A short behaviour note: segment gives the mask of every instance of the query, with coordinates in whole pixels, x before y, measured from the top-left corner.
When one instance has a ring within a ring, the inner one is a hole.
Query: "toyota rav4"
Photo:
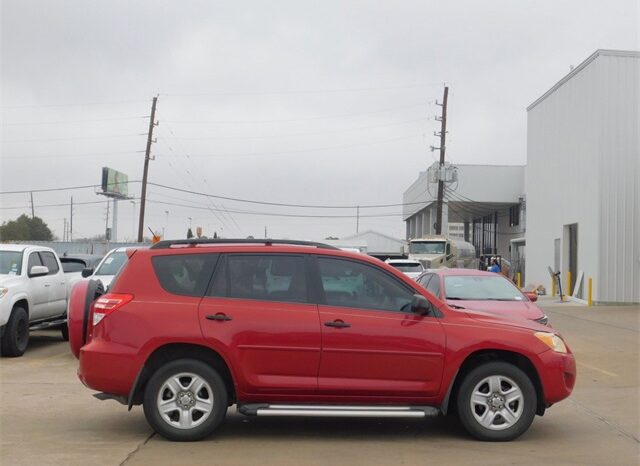
[[[548,327],[526,319],[510,319],[491,314],[452,308],[393,267],[365,255],[345,252],[323,244],[280,240],[181,240],[160,242],[149,249],[127,250],[129,259],[104,295],[98,281],[82,281],[73,288],[69,306],[69,335],[72,352],[79,360],[78,378],[101,399],[116,399],[130,408],[141,403],[150,426],[167,439],[183,441],[203,439],[218,427],[233,403],[241,414],[255,416],[290,416],[419,418],[455,412],[468,433],[482,440],[512,440],[526,431],[537,414],[571,394],[576,375],[575,359],[560,335]]]

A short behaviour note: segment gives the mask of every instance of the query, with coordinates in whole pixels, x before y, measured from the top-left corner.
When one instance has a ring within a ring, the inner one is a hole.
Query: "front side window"
[[[175,255],[157,256],[152,258],[153,267],[157,277],[162,287],[170,293],[179,295],[194,296],[203,296],[211,275],[213,265],[216,255],[208,254],[184,254],[182,255]]]
[[[216,271],[213,285],[210,294],[213,296],[244,299],[302,303],[308,302],[305,260],[303,256],[269,254],[265,255],[259,255],[237,254],[239,255],[227,255]]]
[[[436,297],[440,297],[440,277],[434,274],[433,278],[428,284],[426,288],[429,291]]]
[[[49,270],[49,274],[53,275],[54,274],[58,273],[59,269],[58,263],[53,253],[44,251],[40,253],[43,263]]]
[[[417,280],[419,284],[425,288],[427,288],[429,281],[433,276],[433,274],[424,274]]]
[[[117,251],[107,256],[95,272],[94,275],[116,275],[127,260],[126,252],[122,251]]]
[[[34,252],[29,255],[27,273],[30,274],[31,272],[32,267],[36,266],[40,266],[43,265],[40,256],[37,252]]]
[[[373,266],[354,261],[320,257],[318,263],[325,297],[327,305],[400,312],[410,312],[411,304],[413,297],[413,292],[400,282],[385,272]]]

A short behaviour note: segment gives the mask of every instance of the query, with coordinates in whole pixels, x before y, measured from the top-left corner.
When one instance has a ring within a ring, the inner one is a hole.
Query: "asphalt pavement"
[[[219,432],[204,441],[193,443],[172,443],[154,434],[146,423],[141,406],[129,411],[115,401],[97,401],[76,377],[77,363],[57,332],[40,332],[34,335],[27,353],[21,358],[0,358],[0,462],[1,466],[38,465],[275,465],[423,465],[427,464],[450,465],[637,465],[640,457],[640,371],[639,358],[640,306],[583,307],[547,299],[540,302],[550,317],[552,325],[564,335],[577,358],[578,380],[572,397],[554,406],[542,417],[537,417],[528,432],[519,439],[508,443],[484,443],[470,439],[454,419],[440,417],[423,420],[248,418],[237,414],[232,406]]]

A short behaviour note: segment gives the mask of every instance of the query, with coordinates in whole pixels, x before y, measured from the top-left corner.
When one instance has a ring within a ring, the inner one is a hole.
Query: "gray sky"
[[[149,173],[151,182],[223,196],[293,204],[343,205],[401,203],[403,192],[436,157],[427,148],[437,144],[434,99],[441,100],[443,81],[450,86],[448,159],[456,163],[526,164],[526,107],[597,48],[639,49],[639,0],[577,1],[275,1],[267,2],[157,1],[2,0],[1,16],[1,103],[2,131],[0,185],[3,191],[99,184],[102,165],[128,173],[130,180],[141,180],[148,118],[152,96],[159,93],[157,138]],[[355,209],[287,209],[205,198],[150,186],[146,224],[159,232],[165,226],[168,211],[168,237],[184,236],[191,216],[193,224],[231,236],[263,235],[267,225],[269,236],[318,239],[329,235],[344,236],[355,233],[356,218],[299,218],[253,215],[233,211],[318,215],[355,215]],[[59,203],[104,201],[89,188],[74,192],[34,193],[35,210],[61,238],[68,207],[43,207]],[[399,237],[405,236],[399,208],[361,209],[361,215],[387,215],[360,218],[360,230],[373,229]],[[74,217],[74,237],[104,233],[106,203],[76,205]],[[0,195],[0,222],[30,211],[28,194]],[[133,237],[133,203],[120,202],[119,240]],[[131,194],[139,198],[141,184],[130,184]]]

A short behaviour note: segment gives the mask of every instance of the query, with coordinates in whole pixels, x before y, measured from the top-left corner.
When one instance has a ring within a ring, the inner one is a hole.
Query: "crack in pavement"
[[[578,402],[570,398],[568,401],[591,417],[600,421],[623,436],[637,443],[640,443],[640,439],[633,434],[625,430],[620,426],[614,422],[609,420],[603,416],[590,409]]]
[[[156,432],[154,431],[142,442],[138,444],[134,450],[130,452],[127,456],[119,465],[119,466],[123,466],[124,465],[131,459],[132,459],[135,454],[140,451],[140,449],[146,445],[155,434]]]

